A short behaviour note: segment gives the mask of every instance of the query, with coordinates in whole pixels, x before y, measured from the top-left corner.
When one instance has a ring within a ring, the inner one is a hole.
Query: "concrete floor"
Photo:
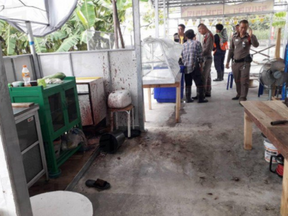
[[[264,151],[263,142],[260,131],[254,125],[253,132],[253,150],[247,152],[243,148],[243,108],[235,101],[230,100],[235,96],[235,85],[232,90],[226,90],[226,82],[213,82],[212,96],[207,104],[183,104],[181,112],[181,122],[176,124],[174,120],[174,104],[159,104],[153,101],[153,110],[149,111],[146,103],[146,124],[147,132],[140,137],[125,141],[116,154],[101,154],[94,162],[89,170],[79,182],[74,190],[87,196],[93,204],[94,215],[109,216],[153,216],[235,216],[273,216],[279,215],[280,202],[282,189],[282,180],[276,175],[269,171],[269,165],[264,159]],[[112,186],[110,190],[99,192],[95,189],[86,187],[84,182],[88,179],[96,179],[98,178],[107,180]],[[249,100],[258,100],[257,93],[258,88],[254,88],[249,91]],[[260,100],[266,100],[268,96],[264,95]],[[215,76],[215,72],[211,75]]]

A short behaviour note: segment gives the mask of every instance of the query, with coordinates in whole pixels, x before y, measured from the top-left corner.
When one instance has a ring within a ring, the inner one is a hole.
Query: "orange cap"
[[[23,65],[23,67],[27,67],[27,65]]]

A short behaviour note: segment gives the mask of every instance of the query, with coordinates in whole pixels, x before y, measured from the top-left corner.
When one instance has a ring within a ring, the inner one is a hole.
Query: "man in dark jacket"
[[[174,42],[177,42],[181,44],[184,44],[187,40],[184,33],[185,31],[185,25],[183,24],[179,24],[178,27],[178,33],[175,33],[174,36]]]
[[[221,37],[223,37],[221,34],[222,29],[223,31],[223,25],[221,24],[217,24],[216,27],[216,33],[214,36],[214,49],[213,47],[214,55],[214,63],[217,73],[217,78],[212,81],[223,81],[224,73],[224,62],[226,51],[226,47],[221,44]]]

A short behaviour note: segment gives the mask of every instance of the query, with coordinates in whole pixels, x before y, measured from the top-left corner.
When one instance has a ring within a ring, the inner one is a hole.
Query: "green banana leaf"
[[[70,50],[71,48],[77,44],[79,40],[79,36],[78,35],[74,35],[72,36],[71,36],[63,41],[61,45],[58,49],[57,52],[66,52]]]
[[[81,11],[83,15],[82,20],[84,17],[87,21],[88,25],[86,24],[87,25],[86,29],[88,29],[94,25],[95,19],[96,18],[95,15],[94,7],[95,7],[93,3],[93,1],[85,0],[84,1],[84,2],[81,8],[80,7],[80,11]]]

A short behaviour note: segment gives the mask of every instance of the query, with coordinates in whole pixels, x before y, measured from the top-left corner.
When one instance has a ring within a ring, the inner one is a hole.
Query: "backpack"
[[[217,35],[219,35],[220,41],[220,46],[221,50],[222,50],[224,51],[229,49],[228,42],[228,37],[226,29],[225,28]]]

